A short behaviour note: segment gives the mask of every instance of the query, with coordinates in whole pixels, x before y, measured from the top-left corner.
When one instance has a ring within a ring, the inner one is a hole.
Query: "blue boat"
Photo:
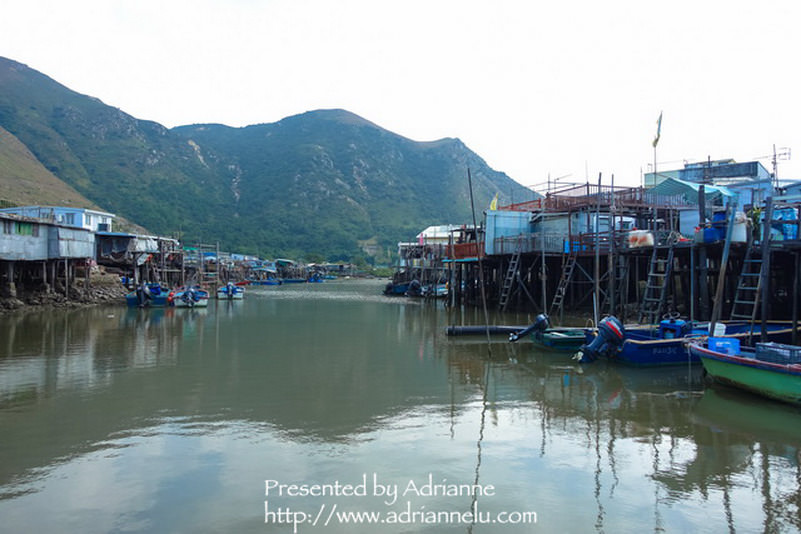
[[[674,365],[692,363],[700,363],[698,356],[690,353],[686,346],[688,341],[709,337],[709,323],[693,323],[678,319],[665,319],[657,325],[624,327],[614,316],[609,316],[599,323],[598,329],[585,329],[585,343],[579,350],[581,362],[590,362],[602,357],[629,365],[645,366]],[[746,321],[724,321],[717,324],[725,325],[725,333],[718,337],[735,338],[744,343],[750,337],[757,341],[759,334],[759,326]],[[767,322],[768,340],[780,343],[789,343],[792,337],[792,323],[788,321]]]
[[[410,284],[409,282],[390,282],[384,287],[383,294],[387,296],[405,296],[407,291],[409,290]]]
[[[134,290],[126,295],[126,304],[130,307],[164,307],[168,305],[169,301],[169,289],[163,287],[158,283],[146,283],[141,285]]]
[[[271,278],[259,279],[251,279],[244,281],[247,283],[237,284],[238,285],[266,285],[270,286],[281,285],[282,281],[278,279],[270,277]]]

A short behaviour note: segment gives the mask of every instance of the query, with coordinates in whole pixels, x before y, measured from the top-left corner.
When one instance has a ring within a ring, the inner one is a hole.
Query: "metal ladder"
[[[658,322],[665,307],[667,299],[667,294],[673,267],[674,251],[675,240],[670,237],[665,258],[659,255],[660,248],[655,245],[652,253],[649,272],[639,314],[638,323],[653,324]],[[664,261],[664,269],[660,271],[659,265]]]
[[[571,250],[563,263],[562,274],[551,304],[549,314],[551,317],[555,317],[557,312],[562,313],[566,292],[572,278],[574,269],[577,261],[577,252],[571,248]]]
[[[499,301],[499,307],[501,311],[505,311],[507,307],[514,283],[517,281],[519,263],[522,251],[522,246],[519,240],[510,260],[505,277]]]
[[[745,254],[731,311],[730,319],[744,319],[754,322],[758,311],[758,305],[760,301],[761,291],[761,275],[764,264],[761,258],[757,259],[753,258],[754,247],[753,239],[749,239],[748,247]]]

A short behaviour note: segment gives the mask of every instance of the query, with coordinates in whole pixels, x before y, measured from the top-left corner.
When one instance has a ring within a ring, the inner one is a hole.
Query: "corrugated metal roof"
[[[697,196],[700,185],[704,185],[706,195],[712,195],[713,198],[723,196],[731,198],[738,196],[733,192],[724,186],[716,186],[685,181],[674,178],[667,178],[663,181],[648,191],[660,195],[684,195],[687,200],[692,201],[697,201]]]

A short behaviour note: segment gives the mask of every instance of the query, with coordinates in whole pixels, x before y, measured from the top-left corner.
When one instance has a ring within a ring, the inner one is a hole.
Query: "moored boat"
[[[697,338],[705,338],[709,336],[709,323],[693,323],[679,319],[667,319],[654,326],[624,326],[612,315],[599,323],[599,329],[585,329],[586,343],[579,348],[580,362],[590,362],[601,357],[631,365],[672,365],[692,363],[700,363],[699,359],[688,352],[684,342]],[[759,333],[759,327],[747,321],[722,321],[717,324],[725,326],[725,334],[717,337],[733,338],[744,342]],[[766,323],[768,340],[780,343],[785,343],[791,340],[793,330],[792,323],[788,321],[772,321]]]
[[[585,334],[584,329],[578,328],[568,328],[550,327],[550,322],[546,314],[539,314],[530,326],[518,332],[510,334],[509,341],[514,342],[525,336],[530,335],[532,341],[536,344],[552,350],[576,352],[585,340]]]
[[[217,298],[223,300],[242,300],[244,297],[244,289],[242,286],[238,286],[230,282],[225,285],[218,288],[216,292]]]
[[[410,283],[408,282],[388,282],[383,291],[383,294],[387,296],[404,296],[409,289]]]
[[[209,293],[197,286],[190,286],[188,287],[179,289],[173,294],[171,302],[174,307],[187,307],[191,308],[200,307],[208,307]]]
[[[169,290],[157,283],[146,283],[140,285],[134,291],[130,292],[126,295],[126,304],[130,307],[164,307],[168,305],[169,299]]]
[[[701,361],[707,374],[715,381],[773,399],[794,404],[801,405],[801,347],[774,343],[757,343],[754,349],[740,347],[738,343],[720,342],[718,338],[710,338],[708,343],[701,341],[689,343],[689,351]]]
[[[248,280],[248,285],[271,285],[269,286],[277,285],[282,285],[282,280],[270,277],[263,279],[254,279]]]

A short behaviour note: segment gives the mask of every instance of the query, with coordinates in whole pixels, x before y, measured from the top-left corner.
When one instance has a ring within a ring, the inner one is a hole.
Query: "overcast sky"
[[[656,155],[658,170],[678,168],[686,161],[732,158],[738,161],[760,160],[770,170],[773,147],[791,149],[791,159],[779,162],[779,177],[801,179],[801,112],[799,78],[801,46],[801,1],[671,1],[407,0],[401,1],[365,0],[0,0],[0,55],[26,64],[72,89],[97,98],[132,115],[168,126],[212,122],[235,126],[271,122],[313,109],[344,108],[396,133],[420,142],[456,136],[491,165],[524,185],[542,184],[550,176],[581,182],[615,176],[615,184],[636,185],[653,164],[657,117],[664,115]]]

